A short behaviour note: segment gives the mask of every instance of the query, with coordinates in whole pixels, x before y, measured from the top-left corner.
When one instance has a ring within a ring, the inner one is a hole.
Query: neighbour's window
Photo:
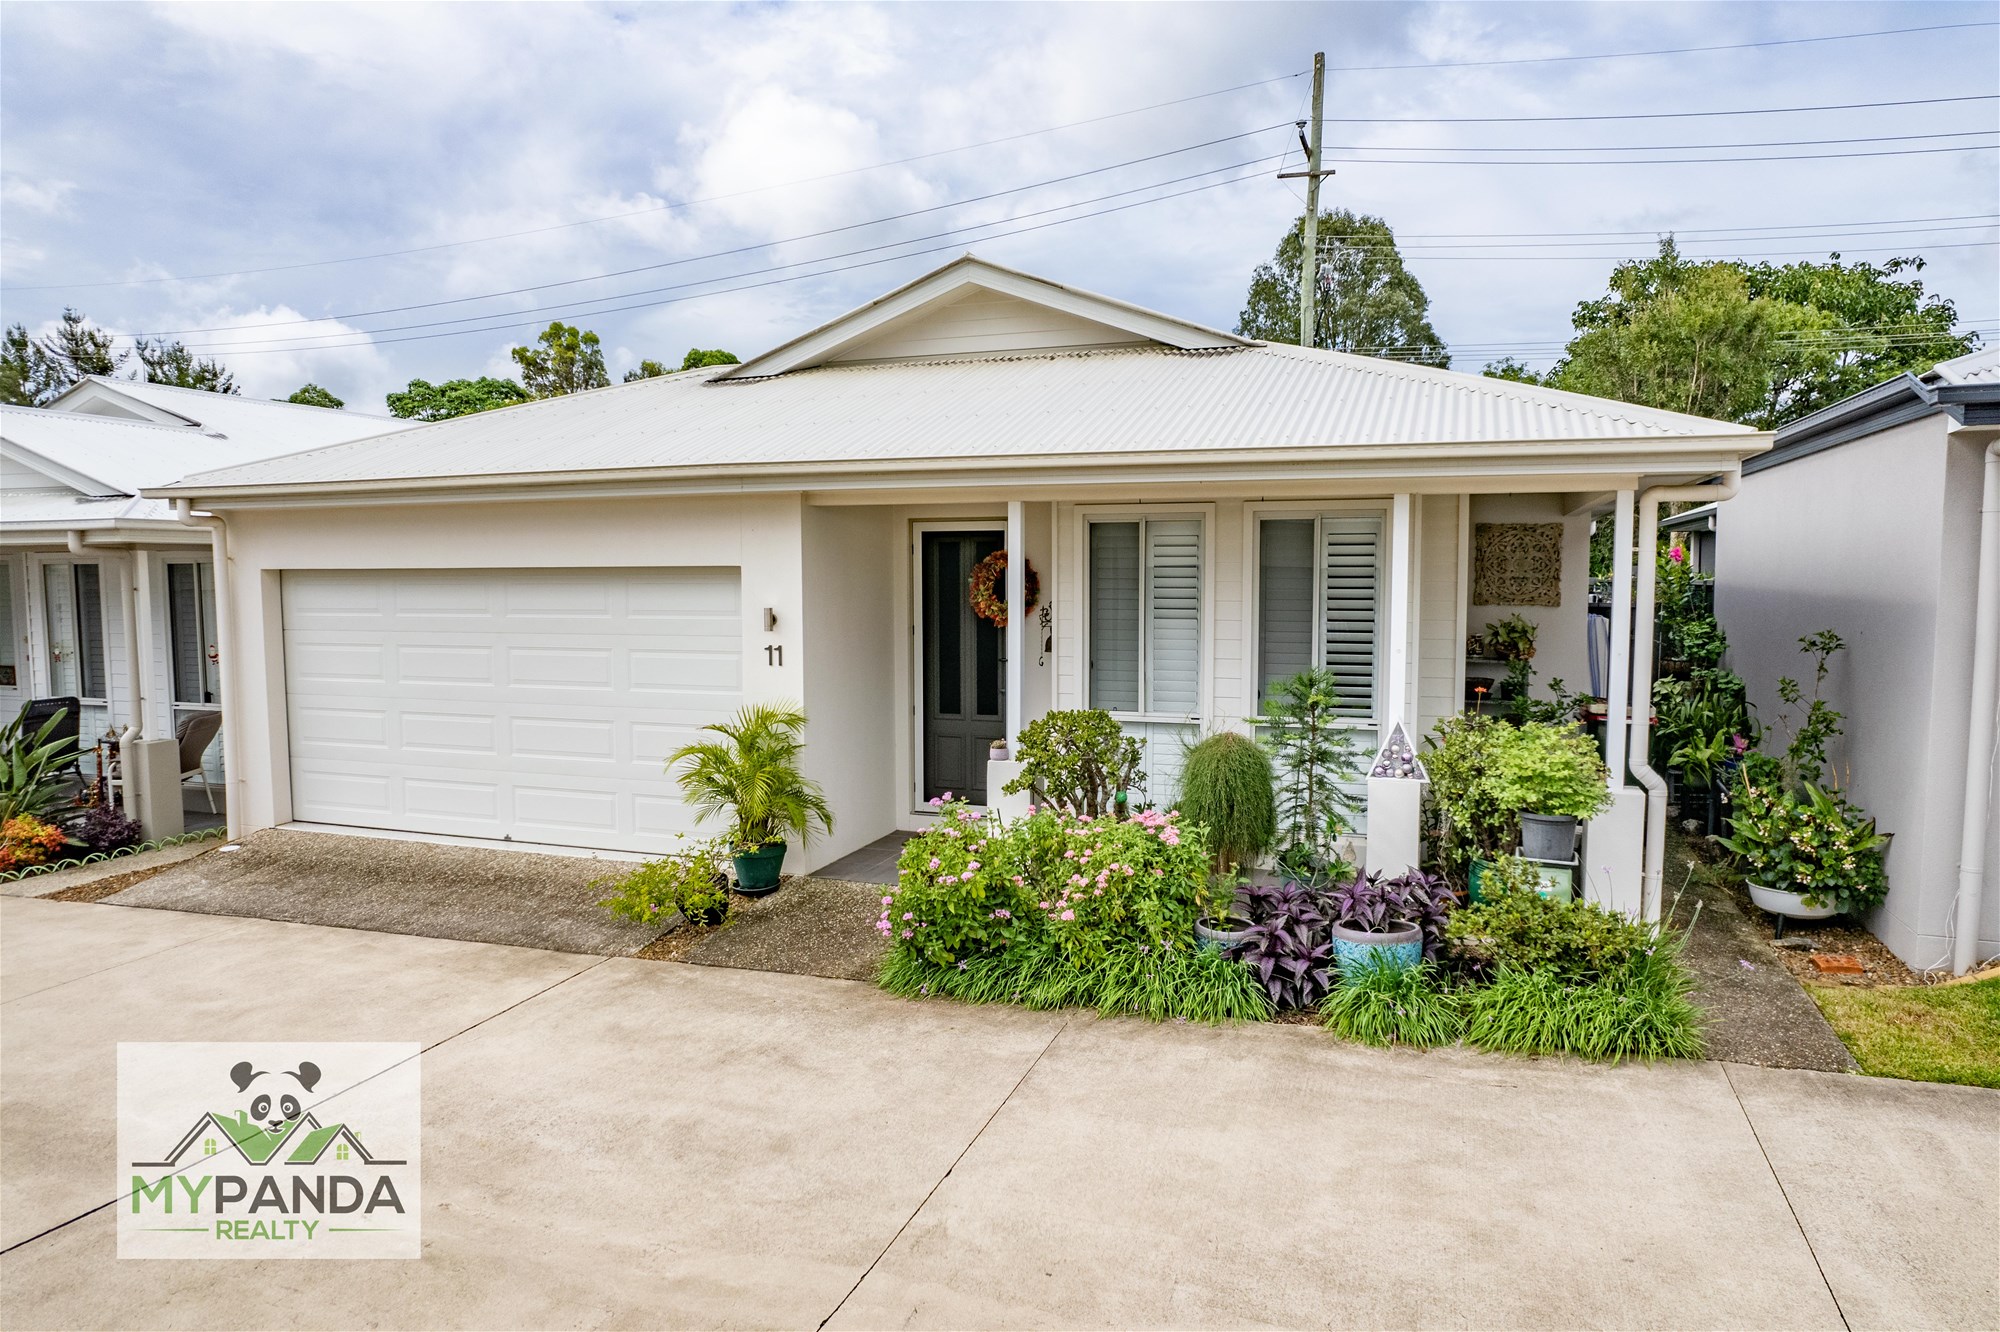
[[[1117,713],[1195,716],[1200,706],[1202,524],[1199,518],[1090,522],[1088,548],[1089,706]]]
[[[212,565],[205,563],[171,563],[167,565],[173,700],[182,704],[215,704],[219,696],[215,655],[215,610]]]
[[[12,568],[0,562],[0,687],[15,687],[23,683],[18,679],[17,638],[18,634],[14,616]]]
[[[1324,667],[1335,675],[1340,695],[1340,715],[1363,721],[1375,717],[1378,685],[1385,518],[1381,514],[1265,519],[1259,524],[1259,574],[1258,641],[1261,703],[1273,683],[1312,667]]]
[[[45,616],[48,630],[51,681],[54,694],[101,701],[106,697],[105,645],[100,573],[97,564],[44,565]]]

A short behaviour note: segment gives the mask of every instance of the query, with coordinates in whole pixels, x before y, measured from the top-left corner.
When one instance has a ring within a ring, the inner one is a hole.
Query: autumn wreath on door
[[[1005,628],[1008,618],[1004,579],[1009,554],[1004,548],[984,558],[973,568],[970,578],[970,604],[976,614],[996,626]],[[1031,563],[1024,559],[1025,575],[1023,588],[1025,612],[1033,612],[1039,603],[1039,578]]]

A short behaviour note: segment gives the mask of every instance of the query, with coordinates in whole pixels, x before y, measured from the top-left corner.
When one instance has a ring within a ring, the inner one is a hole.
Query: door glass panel
[[[44,565],[44,614],[51,695],[58,697],[82,697],[76,627],[74,586],[70,566],[63,564]]]
[[[195,564],[176,563],[167,566],[174,701],[181,703],[203,703],[211,701],[206,695],[203,678],[205,659],[200,600],[197,588]]]
[[[17,654],[18,631],[14,616],[14,604],[11,566],[0,562],[0,688],[15,687],[24,683],[19,677]]]
[[[988,536],[975,539],[972,543],[959,600],[966,609],[973,630],[975,698],[975,711],[981,718],[999,718],[1002,714],[1002,663],[1004,630],[984,617],[970,612],[970,567],[1003,547],[999,537]],[[1003,584],[995,590],[1004,595]]]
[[[959,564],[960,547],[955,541],[933,540],[928,545],[926,565],[926,596],[931,632],[930,660],[934,710],[940,715],[955,716],[962,714],[962,614],[957,590],[966,577]]]
[[[83,698],[106,698],[105,657],[100,572],[95,564],[74,565],[75,585],[76,635],[78,644]]]
[[[1309,518],[1264,521],[1260,526],[1259,611],[1260,706],[1273,683],[1310,668],[1315,611],[1314,566],[1314,521]]]
[[[1137,712],[1140,706],[1139,674],[1140,614],[1142,594],[1140,571],[1140,525],[1135,522],[1089,524],[1089,706],[1112,711]]]

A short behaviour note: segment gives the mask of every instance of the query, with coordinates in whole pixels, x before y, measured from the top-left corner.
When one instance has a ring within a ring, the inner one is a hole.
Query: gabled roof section
[[[46,405],[46,410],[70,414],[184,427],[200,425],[199,418],[174,411],[129,391],[139,385],[134,381],[121,381],[99,376],[86,376]]]
[[[767,377],[828,364],[1151,344],[1183,350],[1249,346],[1243,338],[997,265],[969,254],[715,377],[721,380]]]

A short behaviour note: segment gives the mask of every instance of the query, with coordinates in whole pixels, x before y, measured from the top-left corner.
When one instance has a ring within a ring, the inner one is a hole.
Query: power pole
[[[1280,179],[1303,178],[1307,181],[1306,210],[1302,243],[1299,309],[1301,346],[1312,347],[1316,319],[1318,202],[1321,177],[1336,174],[1322,167],[1323,115],[1325,56],[1321,51],[1314,56],[1310,138],[1306,135],[1307,122],[1297,122],[1307,159],[1307,169],[1302,172],[1281,172]]]

